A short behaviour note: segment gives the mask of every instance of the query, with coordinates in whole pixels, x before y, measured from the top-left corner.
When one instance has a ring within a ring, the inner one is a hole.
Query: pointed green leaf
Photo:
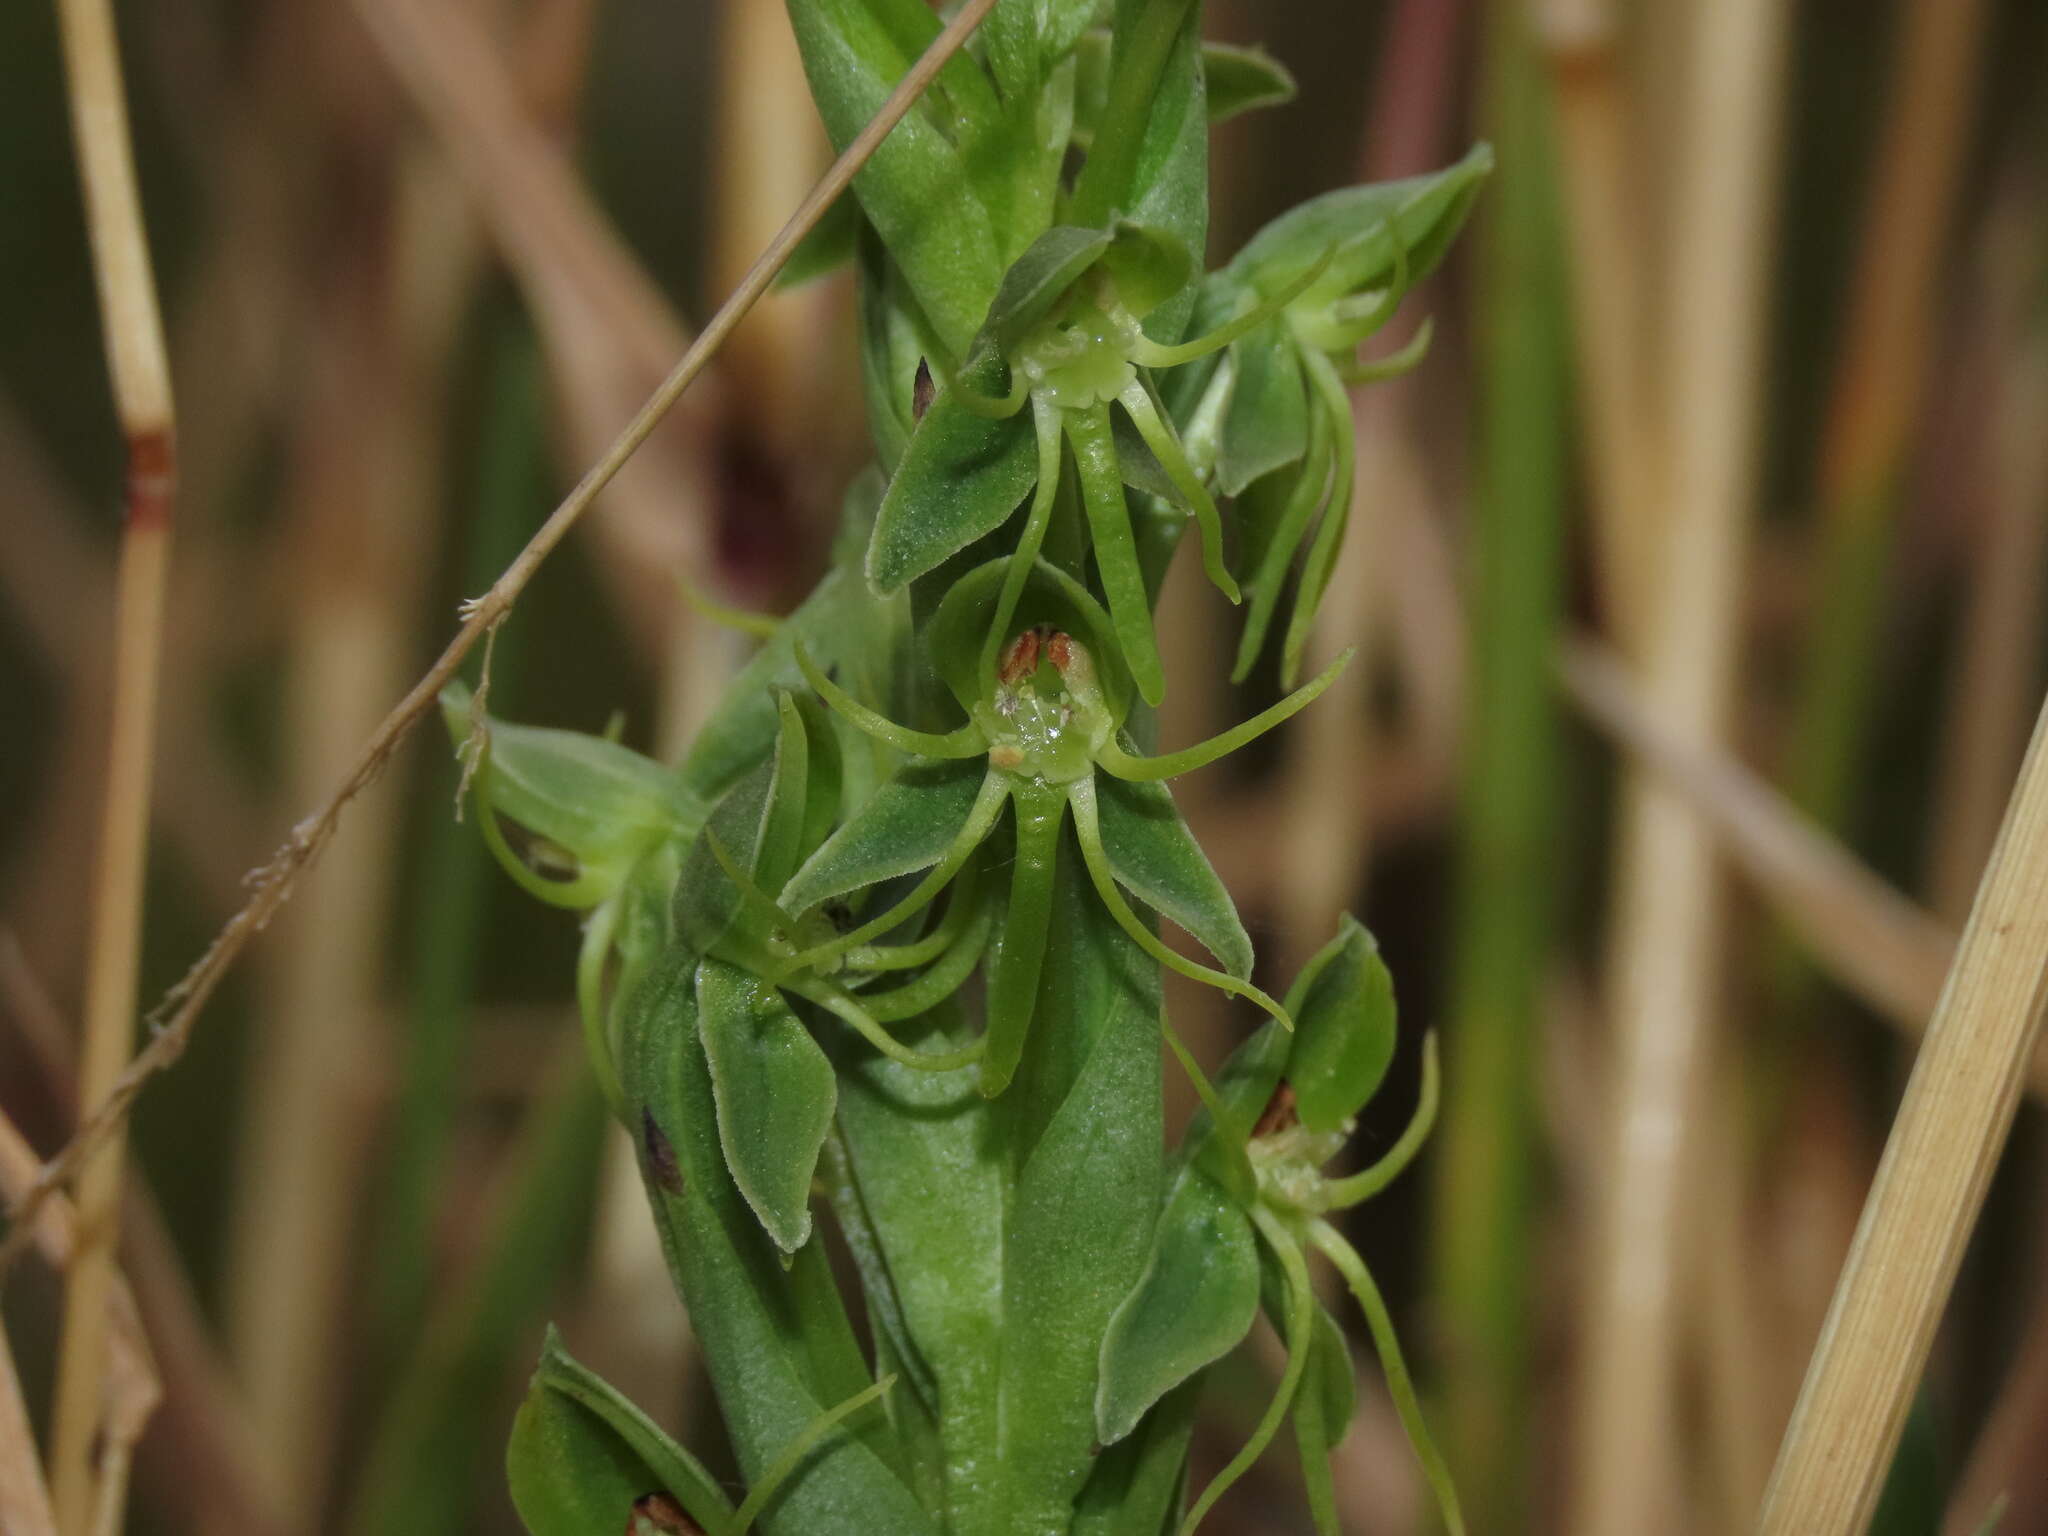
[[[810,1188],[822,1143],[831,1125],[836,1097],[835,1077],[826,1056],[778,990],[733,965],[709,957],[700,964],[697,981],[699,1020],[715,1098],[721,1147],[735,1183],[780,1249],[790,1253],[804,1245],[811,1231]]]
[[[1492,149],[1482,142],[1453,166],[1428,175],[1337,190],[1313,199],[1268,224],[1233,259],[1226,270],[1266,296],[1281,292],[1327,255],[1328,265],[1303,297],[1303,303],[1323,302],[1385,285],[1397,266],[1396,237],[1405,253],[1407,280],[1411,286],[1429,274],[1441,261],[1493,166]]]
[[[1098,1456],[1092,1475],[1076,1502],[1070,1536],[1172,1536],[1184,1506],[1189,1447],[1200,1397],[1200,1382],[1191,1381],[1163,1397],[1134,1433]]]
[[[1286,67],[1259,47],[1240,47],[1212,41],[1203,44],[1203,60],[1209,120],[1213,125],[1254,109],[1283,104],[1295,98],[1297,83]]]
[[[1035,439],[1029,415],[1023,412],[998,421],[973,414],[945,393],[931,403],[911,438],[878,513],[866,560],[867,578],[878,593],[889,595],[1008,520],[1033,490],[1038,472]]]
[[[941,762],[915,759],[896,773],[806,861],[779,895],[786,911],[796,915],[837,897],[937,864],[968,820],[988,769],[979,758]]]
[[[749,877],[755,872],[776,799],[777,759],[772,753],[720,800],[683,861],[673,897],[677,929],[698,952],[708,952],[723,941],[743,910],[742,893],[728,876],[711,841]]]
[[[541,1360],[515,1424],[507,1464],[513,1501],[532,1536],[584,1536],[589,1531],[623,1529],[636,1501],[665,1492],[706,1531],[719,1531],[733,1507],[708,1471],[611,1386],[568,1355],[551,1327],[544,1341]]]
[[[905,115],[852,183],[864,213],[908,279],[924,311],[955,358],[964,355],[1001,278],[1002,265],[988,209],[978,195],[971,159],[948,132],[993,119],[994,94],[978,63],[964,53],[948,65],[926,97]],[[815,101],[835,148],[842,151],[869,122],[939,28],[937,17],[913,0],[789,0],[788,9]]]
[[[1286,1075],[1295,1092],[1300,1122],[1318,1135],[1339,1130],[1378,1090],[1393,1056],[1397,1023],[1392,980],[1371,934],[1347,914],[1341,917],[1337,936],[1311,959],[1289,993],[1288,1008],[1298,1024]]]
[[[1238,1345],[1252,1326],[1259,1302],[1259,1269],[1251,1223],[1237,1203],[1199,1168],[1189,1167],[1182,1172],[1155,1227],[1151,1252],[1143,1276],[1112,1317],[1103,1341],[1096,1407],[1097,1432],[1106,1445],[1123,1439],[1161,1396]]]
[[[1181,816],[1169,790],[1163,784],[1126,782],[1097,774],[1102,841],[1119,885],[1198,939],[1233,977],[1248,978],[1253,960],[1252,945],[1228,893]]]

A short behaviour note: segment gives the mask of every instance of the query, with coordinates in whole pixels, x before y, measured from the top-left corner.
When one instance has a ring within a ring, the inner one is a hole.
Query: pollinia
[[[1208,579],[1245,609],[1237,677],[1278,637],[1281,678],[1291,688],[1346,527],[1353,479],[1349,383],[1412,364],[1426,339],[1370,367],[1356,351],[1442,257],[1491,165],[1484,146],[1437,175],[1328,193],[1279,219],[1205,277],[1209,124],[1293,89],[1266,55],[1202,43],[1196,0],[1000,0],[800,253],[804,271],[853,262],[876,466],[849,489],[833,569],[762,645],[679,766],[657,764],[610,740],[492,720],[463,692],[444,700],[485,838],[515,881],[584,918],[577,990],[593,1071],[638,1150],[649,1202],[717,1395],[743,1488],[729,1487],[551,1339],[511,1434],[513,1498],[533,1536],[751,1529],[801,1536],[1154,1536],[1191,1530],[1291,1419],[1316,1529],[1337,1531],[1327,1456],[1351,1420],[1354,1371],[1344,1333],[1309,1283],[1308,1254],[1326,1257],[1358,1301],[1407,1430],[1453,1529],[1460,1521],[1373,1280],[1329,1218],[1380,1190],[1417,1151],[1436,1104],[1434,1051],[1412,1130],[1364,1172],[1326,1174],[1394,1053],[1393,987],[1369,935],[1350,918],[1279,999],[1254,984],[1253,944],[1168,787],[1312,702],[1336,666],[1207,744],[1153,755],[1150,713],[1170,682],[1151,612],[1166,564],[1190,531]],[[841,146],[857,133],[941,26],[924,0],[788,0],[818,109]],[[1203,1490],[1189,1488],[1189,1445],[1205,1369],[1244,1342],[1263,1308],[1287,1344],[1286,1372],[1241,1453]],[[1219,987],[1264,1018],[1212,1084],[1177,1041],[1161,1007],[1162,967]],[[1175,1150],[1163,1146],[1162,1038],[1204,1106]],[[827,1255],[826,1221],[859,1280],[861,1327]],[[1200,944],[1200,964],[1161,942],[1161,918]]]

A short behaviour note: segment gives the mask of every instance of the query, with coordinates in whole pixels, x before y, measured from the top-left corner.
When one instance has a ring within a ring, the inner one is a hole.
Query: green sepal
[[[1395,1054],[1396,1013],[1392,979],[1372,935],[1347,913],[1340,920],[1337,935],[1306,964],[1289,993],[1286,1004],[1297,1025],[1286,1074],[1295,1094],[1301,1124],[1317,1134],[1339,1131],[1378,1089]]]
[[[1495,163],[1491,146],[1481,143],[1454,165],[1427,175],[1336,190],[1313,199],[1267,224],[1224,269],[1264,297],[1284,291],[1318,261],[1328,264],[1296,303],[1305,308],[1385,286],[1404,260],[1408,284],[1418,283],[1439,265]]]
[[[1261,48],[1240,46],[1204,40],[1201,55],[1206,87],[1206,111],[1212,125],[1258,108],[1283,104],[1296,96],[1298,90],[1292,74],[1279,62]],[[1076,63],[1074,140],[1084,150],[1090,144],[1107,98],[1111,44],[1110,32],[1098,29],[1082,36],[1073,50]]]
[[[1102,265],[1114,281],[1119,302],[1134,316],[1144,317],[1186,290],[1195,272],[1195,256],[1178,230],[1152,228],[1129,219],[1118,221],[1114,236],[1102,257]]]
[[[1132,705],[1134,686],[1117,641],[1113,621],[1093,595],[1067,572],[1039,559],[1027,577],[1009,627],[1013,636],[1037,624],[1049,624],[1080,641],[1089,650],[1111,719],[1122,721]],[[1004,556],[972,569],[955,581],[926,626],[926,649],[931,665],[963,708],[970,710],[984,697],[978,659],[1011,561]]]
[[[734,1508],[706,1469],[616,1390],[567,1354],[552,1326],[543,1341],[541,1360],[515,1421],[506,1459],[512,1501],[531,1536],[588,1536],[589,1532],[627,1529],[635,1504],[650,1494],[667,1493],[711,1536],[719,1536],[731,1519]]]
[[[1233,344],[1234,383],[1222,433],[1216,472],[1217,488],[1225,495],[1236,496],[1264,476],[1303,459],[1309,444],[1309,400],[1297,343],[1282,323],[1275,319]],[[1247,550],[1246,566],[1255,558]]]
[[[567,730],[517,725],[484,715],[475,788],[493,850],[520,884],[541,899],[577,909],[593,906],[617,889],[647,851],[703,818],[703,806],[658,763],[607,738]],[[455,681],[440,696],[443,719],[459,750],[471,737],[473,696],[467,686]],[[524,847],[515,850],[504,838],[498,821],[513,823],[524,835]]]
[[[1005,353],[1042,321],[1090,268],[1100,261],[1114,239],[1110,231],[1057,224],[1041,234],[1005,274],[983,326],[983,334],[1000,351]]]
[[[1215,124],[1256,109],[1280,105],[1295,99],[1298,89],[1294,76],[1284,65],[1261,48],[1237,46],[1208,40],[1203,45],[1202,55],[1209,123]]]
[[[833,1121],[837,1084],[827,1056],[778,990],[736,966],[708,957],[699,966],[696,982],[699,1022],[715,1100],[720,1142],[731,1177],[771,1238],[786,1253],[802,1247],[811,1233],[810,1191],[821,1148]]]
[[[980,30],[980,39],[997,84],[1010,102],[1027,102],[1036,96],[1053,67],[1073,50],[1105,8],[1107,0],[1000,0]]]
[[[1001,277],[996,231],[978,189],[968,150],[948,132],[988,125],[994,94],[978,63],[963,53],[948,65],[923,100],[913,105],[853,181],[866,221],[878,232],[940,337],[956,357],[963,356]],[[788,10],[815,101],[836,150],[842,151],[867,125],[940,27],[929,9],[900,0],[788,0]]]
[[[937,864],[969,819],[987,773],[986,763],[977,759],[938,761],[916,759],[906,764],[838,828],[797,871],[779,895],[784,909],[795,916],[833,899]]]
[[[1180,813],[1169,790],[1161,783],[1123,781],[1100,773],[1096,777],[1102,842],[1116,879],[1130,893],[1200,941],[1231,976],[1248,978],[1254,958],[1251,942],[1231,898]]]
[[[1032,491],[1037,479],[1035,436],[1028,413],[995,420],[974,413],[944,391],[930,405],[912,435],[879,510],[866,557],[866,576],[877,594],[889,595],[943,563],[948,557],[1005,523]],[[1000,369],[999,360],[991,358],[987,368],[966,383],[973,388]]]
[[[1122,1440],[1164,1394],[1237,1346],[1249,1332],[1258,1312],[1260,1277],[1253,1227],[1238,1202],[1199,1167],[1184,1167],[1158,1218],[1145,1271],[1111,1318],[1103,1340],[1095,1409],[1098,1434],[1105,1445]]]

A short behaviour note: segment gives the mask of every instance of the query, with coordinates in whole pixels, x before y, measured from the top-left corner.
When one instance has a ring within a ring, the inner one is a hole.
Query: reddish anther
[[[1074,642],[1065,632],[1053,632],[1046,644],[1046,655],[1055,670],[1064,676],[1068,670],[1074,654]]]
[[[1043,636],[1041,628],[1035,627],[1019,634],[1006,650],[998,670],[998,681],[1005,685],[1012,685],[1029,676],[1037,668]]]

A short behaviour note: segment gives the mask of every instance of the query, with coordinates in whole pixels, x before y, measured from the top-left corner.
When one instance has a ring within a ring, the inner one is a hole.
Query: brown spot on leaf
[[[673,1145],[661,1129],[650,1111],[643,1109],[642,1126],[642,1137],[649,1168],[657,1184],[668,1193],[679,1195],[683,1193],[684,1185],[679,1164]]]
[[[927,359],[920,358],[913,385],[912,406],[914,421],[921,421],[935,397],[935,382]]]

